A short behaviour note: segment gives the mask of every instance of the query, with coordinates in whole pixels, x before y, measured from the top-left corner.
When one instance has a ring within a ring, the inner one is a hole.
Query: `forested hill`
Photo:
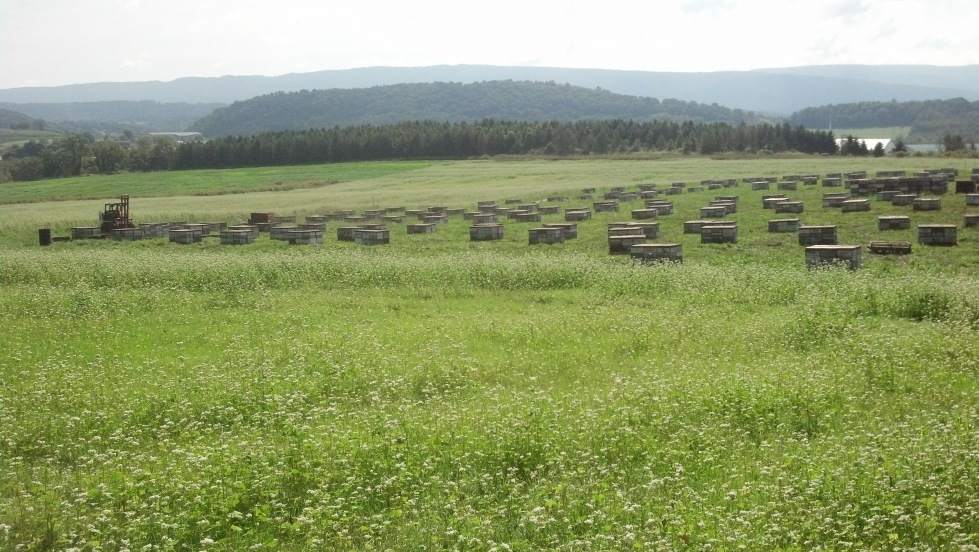
[[[449,122],[475,121],[487,119],[527,121],[568,121],[604,119],[661,120],[735,123],[756,121],[755,115],[749,112],[693,102],[622,95],[599,89],[591,89],[563,84],[517,81],[493,81],[468,84],[450,83],[423,83],[401,84],[358,89],[332,89],[270,94],[239,102],[217,110],[195,123],[191,128],[209,136],[246,135],[263,132],[427,120]]]
[[[939,142],[945,134],[957,134],[971,140],[979,138],[979,102],[958,99],[899,102],[865,102],[831,105],[804,109],[792,115],[789,121],[810,128],[827,128],[830,122],[837,128],[912,127],[908,139],[917,142]]]
[[[16,111],[0,108],[0,128],[22,128],[24,129],[37,128],[40,122],[22,113]]]

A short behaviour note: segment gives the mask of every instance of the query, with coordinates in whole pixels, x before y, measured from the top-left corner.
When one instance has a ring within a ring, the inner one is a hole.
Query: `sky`
[[[784,0],[574,1],[495,0],[491,2],[428,0],[392,1],[368,0],[263,0],[0,0],[0,88],[110,81],[169,80],[185,76],[265,75],[382,65],[491,64],[668,71],[740,70],[818,64],[862,63],[960,65],[979,63],[979,33],[974,31],[977,0]]]

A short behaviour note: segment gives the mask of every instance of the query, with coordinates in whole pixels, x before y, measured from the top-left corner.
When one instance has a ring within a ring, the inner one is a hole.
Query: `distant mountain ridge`
[[[339,88],[357,88],[404,83],[447,82],[467,83],[498,80],[551,81],[592,88],[600,87],[615,93],[647,97],[674,98],[765,113],[788,114],[810,106],[868,101],[948,99],[958,97],[979,101],[979,66],[949,67],[927,66],[814,66],[759,70],[691,73],[478,65],[440,65],[427,67],[373,67],[266,76],[189,77],[166,82],[95,83],[48,87],[19,88],[0,90],[0,102],[27,103],[45,102],[140,101],[207,103],[229,103],[276,92]]]
[[[755,122],[758,118],[750,112],[677,100],[630,96],[564,84],[514,81],[492,81],[469,84],[451,83],[423,83],[388,85],[361,89],[332,89],[270,94],[235,103],[215,111],[191,126],[208,136],[256,134],[261,132],[420,121],[462,122],[489,119],[523,121],[570,121],[603,119],[660,120],[739,123]]]
[[[180,103],[164,103],[153,101],[100,101],[94,102],[49,103],[0,103],[0,109],[8,109],[38,119],[42,119],[64,129],[81,131],[92,130],[108,130],[159,131],[182,130],[224,104]]]
[[[755,72],[821,77],[852,80],[862,80],[883,83],[918,86],[925,85],[952,90],[975,91],[979,90],[979,65],[949,67],[925,65],[829,65],[763,69],[756,70]]]

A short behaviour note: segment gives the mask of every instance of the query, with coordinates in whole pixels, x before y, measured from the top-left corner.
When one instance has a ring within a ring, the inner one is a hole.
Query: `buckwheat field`
[[[846,190],[799,183],[797,190],[753,190],[746,177],[955,168],[966,181],[976,161],[918,158],[875,160],[797,159],[526,160],[363,164],[106,176],[0,185],[0,550],[158,551],[317,550],[979,550],[979,228],[963,224],[970,208],[952,180],[938,211],[918,211],[870,196],[871,211],[851,213],[823,206],[823,194]],[[591,207],[613,187],[669,186],[686,181],[684,192],[659,197],[672,202],[672,214],[659,213],[657,242],[681,244],[684,262],[645,264],[609,252],[608,226],[644,206],[641,198],[577,224],[577,238],[553,245],[528,245],[528,231],[542,223],[504,220],[503,240],[470,241],[470,220],[452,215],[431,234],[406,234],[413,217],[388,224],[390,243],[371,247],[336,239],[343,221],[327,221],[322,245],[291,245],[263,234],[252,244],[231,247],[211,238],[185,246],[162,237],[137,241],[73,240],[38,246],[38,227],[65,237],[72,227],[96,225],[102,205],[128,192],[135,222],[242,222],[254,211],[302,217],[341,210],[460,208],[475,212],[477,201],[517,199],[562,207],[541,222],[558,224],[569,207]],[[837,225],[838,244],[863,245],[861,268],[809,267],[796,233],[769,233],[768,219],[798,217],[804,225]],[[712,244],[683,229],[717,195],[737,196],[737,242]],[[918,224],[956,224],[957,246],[918,244]],[[804,212],[784,215],[763,208],[762,195],[777,192],[804,204]],[[871,240],[907,241],[910,255],[874,255],[866,248]],[[878,216],[910,216],[908,229],[878,231]],[[734,187],[690,191],[709,179],[737,179]]]

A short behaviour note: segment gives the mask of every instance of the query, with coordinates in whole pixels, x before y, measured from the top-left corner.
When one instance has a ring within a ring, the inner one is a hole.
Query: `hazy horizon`
[[[687,0],[664,5],[633,5],[622,0],[602,3],[524,2],[504,0],[481,12],[443,0],[421,0],[410,5],[371,0],[352,5],[323,5],[312,0],[288,0],[273,6],[253,1],[236,2],[177,0],[163,4],[135,0],[51,1],[44,4],[13,0],[0,5],[0,51],[15,53],[0,57],[0,88],[63,85],[100,82],[169,81],[180,78],[255,75],[269,76],[337,69],[447,65],[493,65],[678,72],[738,71],[810,65],[842,65],[846,64],[963,66],[976,64],[979,41],[967,16],[975,6],[969,0],[878,0],[834,0],[792,6],[775,0]]]
[[[251,74],[244,73],[213,75],[198,75],[190,74],[167,79],[149,79],[109,81],[85,81],[50,84],[1,87],[3,89],[70,86],[85,84],[151,82],[167,83],[183,79],[195,79],[237,77],[276,77],[295,74],[313,73],[323,71],[342,71],[364,69],[400,69],[424,67],[459,66],[533,67],[559,69],[636,72],[701,73],[742,72],[788,69],[801,66],[765,67],[756,67],[752,68],[709,71],[694,71],[622,68],[559,66],[549,65],[527,66],[492,64],[450,64],[434,63],[427,65],[375,65],[369,66],[335,67],[283,73]],[[814,67],[851,66],[872,65],[876,67],[887,66],[929,66],[945,68],[956,68],[975,67],[979,64],[945,65],[941,64],[913,64],[896,63],[892,64],[814,64],[808,65]]]

